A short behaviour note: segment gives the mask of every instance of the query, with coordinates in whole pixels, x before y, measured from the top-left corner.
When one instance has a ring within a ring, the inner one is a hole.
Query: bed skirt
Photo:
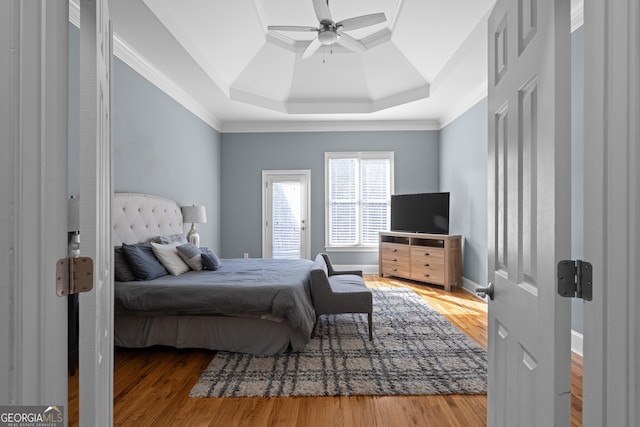
[[[284,352],[290,347],[295,351],[303,349],[306,345],[304,338],[290,329],[287,323],[248,317],[214,316],[201,315],[191,316],[145,316],[120,314],[115,317],[114,345],[122,347],[131,348],[141,348],[157,345],[169,346],[177,348],[200,348],[254,354],[271,355]]]

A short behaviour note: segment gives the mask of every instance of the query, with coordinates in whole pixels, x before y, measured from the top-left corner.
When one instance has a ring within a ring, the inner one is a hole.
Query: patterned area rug
[[[274,356],[260,356],[223,352],[218,352],[191,391],[190,397],[307,396],[472,394],[486,394],[487,355],[485,350],[465,335],[412,291],[407,289],[385,288],[372,290],[374,308],[373,321],[374,341],[368,341],[366,314],[321,315],[316,336],[302,352],[288,352]]]

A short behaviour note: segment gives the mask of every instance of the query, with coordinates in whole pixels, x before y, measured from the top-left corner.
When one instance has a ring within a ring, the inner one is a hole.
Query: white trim
[[[469,94],[437,119],[425,120],[391,120],[317,121],[294,121],[284,120],[269,122],[254,121],[240,122],[222,122],[204,106],[186,92],[182,88],[176,81],[170,78],[127,43],[122,37],[114,32],[114,55],[120,59],[150,82],[213,128],[222,133],[298,132],[365,131],[385,131],[440,130],[462,115],[487,95],[487,87],[485,83]],[[584,25],[584,0],[572,0],[571,13],[571,32]],[[69,21],[79,28],[79,5],[78,0],[69,0]],[[264,19],[263,13],[259,7],[259,2],[254,0],[260,20]]]
[[[155,66],[141,54],[123,40],[118,34],[114,33],[113,37],[114,55],[120,59],[126,64],[185,108],[216,130],[220,131],[222,124],[210,111],[189,94],[183,90],[181,86]]]
[[[378,252],[379,248],[377,243],[376,245],[366,246],[325,246],[325,252],[351,252],[353,253],[358,252]]]
[[[571,32],[573,32],[584,24],[584,0],[571,0]]]
[[[329,151],[324,153],[324,211],[325,219],[324,224],[325,246],[328,251],[337,251],[342,249],[346,249],[350,251],[377,249],[376,245],[372,243],[367,244],[363,243],[361,216],[362,202],[362,185],[360,178],[361,165],[363,160],[380,159],[385,160],[389,162],[389,198],[386,205],[390,206],[391,195],[393,195],[395,186],[394,175],[395,151],[359,151],[339,152]],[[331,187],[330,177],[329,162],[335,159],[357,159],[356,170],[356,227],[356,240],[355,244],[336,245],[331,243],[330,234],[330,225],[331,221],[329,192]],[[390,212],[388,212],[389,218],[390,222]]]
[[[482,287],[481,285],[463,276],[462,279],[462,289],[463,289],[469,292],[475,296],[480,299],[487,300],[484,298],[482,298],[478,296],[475,292],[476,289]]]
[[[336,271],[349,271],[358,270],[362,271],[363,275],[378,275],[379,271],[379,268],[377,264],[365,264],[367,265],[359,264],[351,265],[347,264],[337,265],[334,264],[333,266]]]
[[[311,170],[262,170],[262,223],[261,227],[262,231],[262,257],[272,257],[271,249],[268,246],[268,241],[271,233],[267,231],[266,223],[269,216],[268,209],[271,203],[268,196],[272,195],[271,190],[267,186],[270,177],[275,176],[302,176],[305,178],[299,182],[304,186],[303,191],[306,202],[305,211],[303,215],[306,224],[301,235],[303,240],[301,258],[309,258],[311,255],[311,197],[310,193],[311,189]]]
[[[441,130],[438,120],[378,120],[346,121],[306,121],[277,121],[267,122],[263,121],[257,122],[224,122],[219,130],[221,133],[258,133],[287,132],[324,132],[357,131],[410,131]]]
[[[574,330],[571,330],[571,348],[572,352],[582,357],[583,355],[583,334],[580,333]]]
[[[151,83],[157,87],[173,99],[182,106],[216,130],[220,131],[222,124],[220,120],[204,106],[193,97],[183,90],[183,88],[174,80],[169,77],[131,46],[124,39],[114,32],[113,37],[113,54]],[[69,22],[77,27],[80,27],[80,8],[78,0],[69,0]]]
[[[442,129],[464,114],[479,102],[487,97],[488,91],[487,83],[485,82],[474,91],[470,92],[467,96],[442,115],[440,118],[439,129]]]

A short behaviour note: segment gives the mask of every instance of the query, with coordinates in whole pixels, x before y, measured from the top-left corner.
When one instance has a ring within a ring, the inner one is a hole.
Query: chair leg
[[[313,326],[311,334],[311,338],[314,338],[318,322],[319,316],[316,316],[316,320]]]
[[[369,338],[370,342],[371,341],[373,340],[372,327],[372,314],[370,311],[368,314]]]

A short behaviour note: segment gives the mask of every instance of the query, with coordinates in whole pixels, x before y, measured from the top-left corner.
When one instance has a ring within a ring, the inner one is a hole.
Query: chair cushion
[[[370,289],[367,288],[363,280],[360,276],[349,274],[345,274],[343,275],[335,275],[330,277],[329,280],[331,287],[332,291],[336,293],[349,293],[358,292],[371,293]]]

